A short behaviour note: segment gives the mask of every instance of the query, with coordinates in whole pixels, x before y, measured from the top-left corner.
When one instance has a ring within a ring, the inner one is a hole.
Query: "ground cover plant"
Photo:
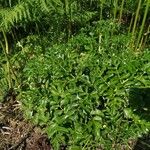
[[[0,63],[0,100],[4,103],[9,100],[10,95],[14,95],[17,100],[25,118],[37,126],[41,127],[42,131],[48,136],[51,148],[58,150],[62,148],[71,150],[120,149],[131,149],[130,142],[149,132],[150,127],[149,116],[149,102],[150,75],[149,26],[149,12],[150,0],[129,1],[82,0],[63,0],[48,1],[38,0],[11,1],[7,2],[2,0],[0,4]],[[142,93],[139,97],[138,93]]]
[[[129,138],[135,137],[147,131],[149,127],[149,123],[141,119],[132,112],[132,110],[128,104],[128,91],[132,87],[149,87],[149,76],[143,74],[149,74],[149,69],[148,64],[143,63],[142,61],[148,61],[150,56],[148,51],[140,56],[141,60],[139,63],[139,57],[131,55],[131,52],[122,52],[118,54],[105,52],[99,53],[97,50],[96,41],[92,41],[94,37],[87,37],[84,34],[76,37],[67,44],[63,45],[56,45],[52,47],[43,55],[36,55],[29,61],[24,69],[24,74],[25,82],[23,83],[26,87],[22,94],[24,98],[22,102],[26,113],[26,117],[30,119],[35,123],[41,125],[51,139],[55,149],[58,149],[61,144],[67,145],[71,149],[95,149],[100,146],[106,149],[111,149],[113,144],[117,143],[118,144],[125,144]],[[115,148],[119,149],[119,145]]]

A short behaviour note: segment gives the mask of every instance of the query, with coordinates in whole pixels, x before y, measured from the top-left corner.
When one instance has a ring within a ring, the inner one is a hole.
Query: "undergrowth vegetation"
[[[124,145],[129,150],[128,144],[129,140],[135,139],[145,133],[148,133],[150,129],[149,115],[149,106],[139,105],[142,107],[141,115],[137,114],[138,109],[138,101],[136,101],[137,108],[131,105],[131,89],[138,88],[150,88],[150,72],[149,29],[150,29],[148,16],[150,13],[149,8],[150,4],[150,0],[140,0],[135,2],[130,0],[125,1],[112,0],[114,1],[96,0],[77,0],[65,1],[58,0],[52,1],[44,0],[27,0],[15,2],[10,0],[9,3],[2,1],[0,5],[0,36],[1,40],[0,53],[0,100],[4,101],[3,96],[12,88],[17,96],[17,100],[21,101],[21,109],[23,110],[25,118],[29,120],[33,123],[40,126],[49,138],[54,150],[59,150],[61,145],[65,145],[67,149],[73,150],[118,149],[122,149]],[[146,114],[146,117],[142,117],[142,113]]]

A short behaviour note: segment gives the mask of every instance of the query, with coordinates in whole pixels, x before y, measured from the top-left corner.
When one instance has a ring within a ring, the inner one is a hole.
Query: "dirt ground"
[[[14,94],[10,93],[6,96],[8,97],[4,97],[4,102],[2,103],[0,103],[0,150],[52,150],[52,149],[47,137],[42,131],[39,127],[34,126],[30,123],[25,120],[24,119],[21,110],[19,110],[19,106],[20,106],[19,102],[16,101],[15,96],[11,96]]]

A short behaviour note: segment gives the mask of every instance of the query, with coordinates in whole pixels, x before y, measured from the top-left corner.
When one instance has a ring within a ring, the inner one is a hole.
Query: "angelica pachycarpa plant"
[[[147,50],[144,54],[138,57],[127,51],[115,51],[116,47],[113,43],[115,41],[109,41],[106,43],[112,45],[111,48],[105,44],[100,46],[103,51],[98,51],[98,45],[96,36],[99,32],[87,35],[87,30],[82,30],[82,33],[70,39],[67,44],[53,45],[52,47],[48,48],[45,54],[36,53],[36,51],[41,49],[40,47],[34,50],[36,54],[28,60],[23,72],[23,79],[24,77],[23,86],[26,87],[22,89],[21,96],[23,109],[27,118],[33,121],[33,123],[40,125],[47,134],[51,140],[52,145],[55,150],[60,149],[60,145],[67,145],[68,149],[92,149],[100,148],[111,149],[113,144],[116,149],[121,149],[122,143],[126,143],[131,137],[137,138],[136,137],[149,129],[150,124],[135,114],[134,113],[128,104],[128,89],[133,86],[142,87],[150,87],[149,76],[144,74],[150,74],[149,63],[144,63],[149,60],[150,54]],[[125,42],[123,42],[118,48],[126,49]],[[107,40],[108,34],[102,41]],[[126,41],[125,37],[122,36],[122,40]],[[97,28],[101,28],[99,24]],[[139,58],[142,60],[139,63]],[[113,142],[117,143],[115,146]]]

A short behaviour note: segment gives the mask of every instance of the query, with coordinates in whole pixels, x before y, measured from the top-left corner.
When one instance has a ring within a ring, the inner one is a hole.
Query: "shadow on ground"
[[[142,119],[147,120],[145,121],[150,121],[150,88],[131,88],[129,92],[129,104],[132,109],[136,115],[137,115]],[[146,135],[143,135],[143,137],[139,138],[136,143],[133,149],[134,150],[150,150],[150,133]]]

